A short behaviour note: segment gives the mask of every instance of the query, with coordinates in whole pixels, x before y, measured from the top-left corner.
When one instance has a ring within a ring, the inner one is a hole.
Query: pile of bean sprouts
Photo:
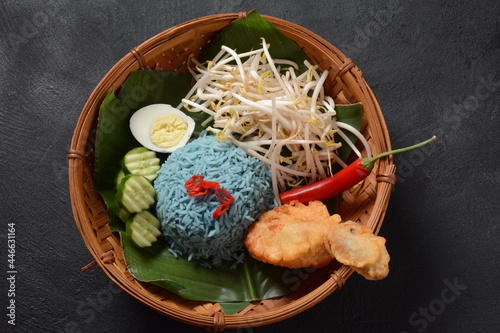
[[[269,46],[262,38],[262,48],[252,51],[238,54],[224,45],[213,60],[201,63],[195,59],[191,59],[196,68],[189,68],[197,81],[179,107],[183,106],[191,112],[205,112],[210,116],[203,125],[213,122],[210,128],[220,140],[229,140],[266,164],[271,169],[274,195],[279,202],[279,193],[289,188],[314,182],[332,175],[332,160],[345,167],[344,163],[335,152],[342,145],[334,140],[334,134],[338,134],[359,157],[360,152],[342,130],[350,131],[356,135],[365,147],[367,154],[371,155],[367,141],[360,132],[348,124],[336,121],[335,102],[330,96],[325,96],[323,85],[328,75],[328,71],[319,72],[317,66],[305,61],[306,70],[299,74],[299,66],[294,62],[283,59],[272,59],[269,52]]]

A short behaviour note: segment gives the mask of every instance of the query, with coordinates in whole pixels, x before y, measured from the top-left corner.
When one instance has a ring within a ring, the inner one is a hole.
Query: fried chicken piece
[[[266,263],[289,268],[312,267],[321,267],[326,265],[335,258],[339,262],[349,266],[368,280],[378,280],[386,277],[389,269],[388,263],[390,258],[385,246],[385,239],[372,233],[370,229],[358,223],[350,221],[341,222],[341,217],[337,214],[330,216],[325,205],[319,201],[313,201],[305,205],[295,201],[262,214],[249,228],[245,240],[245,244],[251,256]]]
[[[307,205],[297,202],[277,207],[270,211],[263,213],[258,220],[249,227],[245,243],[251,256],[257,259],[271,264],[290,268],[311,267],[322,267],[334,260],[324,244],[325,228],[330,224],[338,223],[341,219],[339,215],[330,216],[326,207],[320,201],[313,201]]]

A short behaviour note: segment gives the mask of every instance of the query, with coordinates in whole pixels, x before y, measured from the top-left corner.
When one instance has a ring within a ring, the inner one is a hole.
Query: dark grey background
[[[74,222],[70,206],[67,178],[67,151],[79,114],[92,90],[111,67],[133,47],[164,30],[185,21],[210,14],[246,11],[256,8],[259,12],[291,21],[317,33],[346,53],[363,71],[383,110],[394,147],[402,147],[438,134],[438,141],[426,148],[396,158],[398,181],[381,231],[391,255],[391,273],[387,279],[377,282],[366,281],[356,275],[349,279],[347,285],[313,308],[285,321],[239,332],[500,332],[499,172],[500,6],[499,1],[262,1],[220,0],[192,1],[49,1],[0,1],[0,124],[1,160],[0,295],[0,331],[37,332],[204,332],[201,328],[189,326],[157,314],[115,287],[98,267],[81,273],[80,268],[93,260],[86,248]],[[16,223],[16,326],[7,325],[7,223]]]

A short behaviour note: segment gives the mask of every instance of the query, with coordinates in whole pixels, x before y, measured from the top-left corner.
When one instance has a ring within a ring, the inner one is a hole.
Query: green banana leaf
[[[261,48],[262,38],[266,39],[266,43],[270,45],[269,52],[273,59],[287,59],[295,62],[300,66],[301,71],[307,69],[303,64],[305,60],[310,61],[304,52],[295,42],[288,38],[270,22],[261,16],[254,10],[247,13],[246,17],[234,21],[224,29],[214,42],[210,45],[205,54],[203,60],[212,60],[220,50],[222,45],[228,46],[237,52],[242,53]]]
[[[177,106],[192,86],[191,74],[151,71],[138,71],[131,73],[118,94],[111,92],[101,105],[96,140],[95,182],[97,191],[102,195],[108,207],[111,230],[120,231],[125,259],[132,275],[139,280],[158,285],[189,300],[218,301],[225,313],[233,313],[243,309],[250,301],[286,295],[290,292],[290,286],[285,277],[291,270],[262,263],[253,259],[249,256],[235,270],[224,266],[214,269],[207,269],[195,262],[180,258],[176,258],[171,254],[163,241],[159,241],[149,248],[140,248],[133,243],[125,225],[116,216],[118,205],[115,199],[114,178],[120,167],[120,160],[127,151],[139,145],[131,134],[128,123],[131,116],[137,109],[150,104],[165,103]],[[300,64],[307,58],[301,49],[253,10],[245,18],[237,20],[225,29],[208,49],[205,57],[210,58],[211,54],[217,53],[222,44],[242,52],[259,46],[261,35],[272,45],[270,50],[273,57],[290,59]],[[359,105],[337,106],[338,119],[357,127],[361,123],[362,109]],[[207,118],[203,113],[188,113],[196,122],[195,137],[202,129],[200,123]],[[348,148],[344,154],[349,154]]]
[[[361,103],[354,103],[356,104],[342,105],[336,105],[335,109],[337,113],[336,116],[336,120],[353,126],[355,129],[360,130],[362,121],[363,111],[363,107]],[[343,144],[337,151],[339,158],[344,161],[347,161],[352,151],[350,147],[340,135],[336,134],[334,136],[335,141]],[[329,213],[333,214],[337,212],[339,200],[339,195],[329,199],[324,203],[328,208]],[[345,134],[351,142],[355,142],[357,138],[352,132],[344,131]],[[339,164],[335,164],[333,171],[335,173],[342,169]]]
[[[361,126],[363,111],[363,107],[361,103],[354,103],[356,104],[344,105],[336,105],[335,109],[337,113],[336,117],[337,121],[349,124],[358,130],[360,130]],[[341,160],[346,161],[351,153],[351,148],[340,136],[336,134],[334,137],[336,141],[342,143],[342,145],[337,151],[338,155]],[[351,142],[355,142],[357,137],[353,133],[345,131],[345,133]]]
[[[140,248],[132,241],[127,227],[127,232],[122,235],[122,243],[126,261],[132,275],[141,281],[152,283],[170,290],[187,299],[218,302],[232,302],[257,300],[271,298],[289,293],[289,286],[283,282],[283,276],[288,269],[265,264],[249,257],[244,262],[233,269],[226,265],[214,269],[210,269],[202,266],[196,261],[188,261],[183,258],[175,258],[167,249],[166,244],[162,241],[158,241],[148,248]]]
[[[192,87],[192,75],[185,73],[150,71],[136,71],[131,73],[122,87],[117,97],[114,91],[110,92],[101,105],[100,108],[95,147],[95,182],[96,190],[100,193],[108,208],[108,217],[111,230],[123,231],[123,224],[116,215],[119,209],[115,196],[114,180],[117,173],[120,169],[120,162],[127,151],[140,145],[131,134],[129,127],[129,119],[135,111],[144,106],[157,103],[164,103],[176,106]],[[195,134],[201,132],[201,124],[195,128]],[[198,113],[194,117],[204,118],[204,114]]]

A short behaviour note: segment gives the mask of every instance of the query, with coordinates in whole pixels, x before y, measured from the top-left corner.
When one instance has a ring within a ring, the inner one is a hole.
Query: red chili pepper
[[[200,196],[205,194],[208,193],[209,189],[217,190],[219,187],[219,182],[205,181],[203,176],[199,175],[196,175],[192,177],[185,183],[185,188],[188,189],[188,192],[194,194],[191,196]]]
[[[186,182],[184,186],[185,186],[185,188],[189,190],[195,187],[202,181],[203,181],[203,176],[201,175],[196,175],[194,176],[193,176],[187,181]]]
[[[337,195],[359,183],[370,174],[377,160],[382,157],[402,152],[422,146],[436,139],[435,136],[430,139],[412,146],[391,151],[382,153],[376,156],[369,158],[362,158],[358,159],[332,176],[311,184],[295,188],[280,194],[280,198],[283,204],[287,204],[295,200],[304,203],[316,200],[322,201]]]
[[[229,206],[229,205],[224,203],[220,205],[219,205],[213,213],[213,215],[212,213],[213,218],[217,219],[218,218],[224,213],[228,210]]]
[[[216,193],[217,198],[221,201],[221,203],[229,205],[230,204],[234,202],[234,199],[232,195],[226,190],[222,188],[217,188]]]
[[[202,181],[201,183],[200,181],[200,186],[204,187],[202,188],[217,190],[219,188],[219,184],[218,182],[208,181]]]
[[[221,203],[216,209],[213,214],[213,218],[219,218],[222,214],[228,210],[230,204],[234,202],[234,198],[228,191],[218,186],[221,185],[217,182],[209,181],[205,181],[203,175],[195,175],[190,178],[184,185],[188,191],[188,195],[193,197],[202,196],[206,194],[211,190],[215,190],[216,197],[218,198]]]
[[[188,191],[188,194],[193,197],[197,197],[206,195],[209,191],[209,189],[200,187],[196,187]]]

